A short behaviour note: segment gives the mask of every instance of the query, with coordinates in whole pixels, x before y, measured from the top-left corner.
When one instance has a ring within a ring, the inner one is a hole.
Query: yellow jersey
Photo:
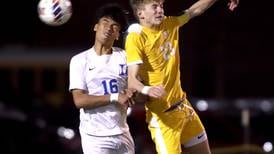
[[[140,64],[140,70],[139,74],[144,84],[149,86],[154,85],[163,85],[163,86],[167,94],[161,99],[155,99],[151,98],[145,105],[146,110],[156,114],[162,113],[166,109],[172,104],[177,102],[185,96],[185,92],[181,89],[180,74],[180,59],[178,42],[179,38],[179,28],[186,23],[187,23],[189,19],[188,15],[184,14],[180,16],[173,16],[165,17],[162,23],[158,29],[151,29],[144,27],[139,24],[132,24],[128,29],[128,34],[126,38],[125,46],[127,58],[127,62],[128,66],[135,64]]]

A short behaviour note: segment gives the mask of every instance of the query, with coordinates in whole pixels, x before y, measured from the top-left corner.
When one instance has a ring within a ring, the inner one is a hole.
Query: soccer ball
[[[46,24],[52,26],[58,26],[62,25],[68,21],[71,17],[72,13],[72,8],[71,1],[69,0],[40,0],[40,2],[38,4],[38,14],[41,21]]]

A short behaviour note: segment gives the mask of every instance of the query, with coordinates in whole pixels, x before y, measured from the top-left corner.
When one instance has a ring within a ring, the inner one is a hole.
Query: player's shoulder
[[[140,34],[142,31],[142,26],[141,25],[137,23],[134,23],[130,25],[127,30],[128,34],[135,33]]]
[[[81,51],[81,52],[76,54],[71,57],[71,61],[84,61],[82,60],[86,59],[88,52],[91,52],[89,51],[93,49],[86,49],[88,50]]]

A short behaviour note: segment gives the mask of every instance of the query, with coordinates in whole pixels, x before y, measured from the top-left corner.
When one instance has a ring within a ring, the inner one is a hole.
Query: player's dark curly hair
[[[127,16],[128,12],[119,5],[116,3],[109,3],[104,5],[98,9],[97,8],[95,19],[95,23],[96,23],[103,17],[109,17],[115,21],[120,24],[121,30],[121,32],[125,32],[128,26],[128,21]]]

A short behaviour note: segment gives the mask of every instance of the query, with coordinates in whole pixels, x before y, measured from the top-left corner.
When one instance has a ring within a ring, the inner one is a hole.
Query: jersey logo
[[[160,46],[160,50],[162,53],[165,60],[171,59],[170,58],[170,57],[175,55],[175,49],[171,42],[169,41],[168,40],[169,34],[167,30],[164,30],[162,33],[162,38],[164,41],[163,45]]]
[[[165,42],[161,47],[160,45],[160,50],[162,53],[165,60],[168,60],[170,57],[175,55],[175,48],[172,46],[171,42],[167,41],[169,42]]]
[[[196,138],[201,139],[205,134],[204,133],[200,135]]]
[[[93,67],[91,68],[90,66],[88,70],[91,71],[95,69],[95,67]]]
[[[127,74],[127,65],[125,64],[119,64],[120,68],[119,71],[119,75],[122,76],[127,76],[128,72]]]

